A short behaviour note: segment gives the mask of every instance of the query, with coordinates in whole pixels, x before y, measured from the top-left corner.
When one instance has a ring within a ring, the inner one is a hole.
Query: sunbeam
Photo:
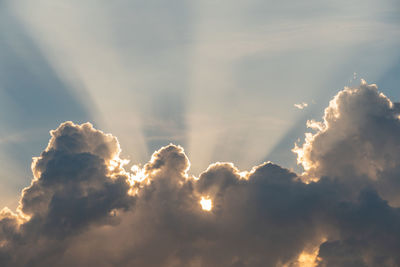
[[[334,88],[342,88],[347,85],[349,73],[353,75],[354,71],[365,77],[375,80],[392,65],[392,54],[398,54],[397,48],[400,38],[400,29],[379,21],[368,22],[367,18],[376,14],[380,15],[390,10],[389,6],[374,7],[368,6],[356,11],[352,5],[345,12],[348,16],[337,17],[336,13],[327,11],[325,16],[309,18],[309,10],[300,13],[296,9],[295,23],[279,19],[273,19],[276,15],[275,11],[282,8],[290,14],[295,11],[284,4],[271,4],[268,11],[259,1],[250,1],[255,5],[238,3],[227,5],[223,2],[203,1],[196,4],[196,42],[193,52],[193,67],[191,75],[191,92],[188,113],[188,153],[199,166],[193,166],[195,172],[205,167],[209,161],[229,160],[237,162],[241,168],[247,168],[263,159],[277,147],[282,137],[288,134],[299,120],[304,121],[303,115],[293,108],[293,104],[305,101],[312,104],[310,116],[322,116],[318,112],[334,93]],[[263,18],[254,16],[254,9],[246,9],[255,6],[263,10]],[[299,136],[292,140],[288,140],[292,145]],[[382,53],[389,48],[392,53]],[[373,66],[364,62],[374,62]],[[284,162],[292,166],[294,162]],[[381,38],[384,42],[376,44]],[[374,51],[366,54],[365,50]],[[358,48],[364,43],[363,49]],[[359,16],[350,12],[356,12]]]
[[[374,266],[391,267],[400,266],[400,139],[399,66],[400,50],[400,6],[396,0],[337,1],[207,0],[197,1],[175,0],[86,0],[0,0],[0,267],[82,266],[205,267],[242,267],[265,266],[289,267]]]

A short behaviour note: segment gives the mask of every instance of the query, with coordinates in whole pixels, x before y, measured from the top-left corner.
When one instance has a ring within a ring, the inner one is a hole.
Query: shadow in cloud
[[[172,142],[184,146],[186,145],[186,129],[184,95],[182,92],[176,91],[167,91],[152,95],[153,108],[149,113],[143,131],[146,138],[149,151],[154,151],[163,146],[167,145]]]
[[[63,83],[47,61],[33,40],[14,16],[6,2],[0,2],[0,122],[2,126],[0,133],[0,153],[5,155],[9,163],[3,162],[0,167],[7,170],[12,166],[18,166],[22,173],[13,171],[14,175],[7,175],[3,174],[1,178],[5,184],[17,192],[29,181],[31,157],[40,151],[48,138],[48,129],[54,128],[59,123],[66,120],[72,120],[80,122],[93,121],[83,102],[87,100],[83,92],[80,100],[71,93],[67,85]]]
[[[280,165],[285,166],[292,169],[296,172],[301,174],[302,170],[297,164],[296,161],[296,155],[290,151],[294,148],[294,144],[298,139],[302,140],[304,137],[304,133],[307,129],[306,124],[307,119],[310,117],[310,112],[306,112],[295,123],[283,136],[262,161],[263,162],[267,161],[271,161]]]
[[[398,58],[398,59],[393,66],[388,69],[378,80],[376,83],[379,87],[380,89],[384,91],[387,96],[393,101],[398,102],[400,99],[400,90],[398,90],[398,87],[400,83],[400,58]]]
[[[67,119],[72,120],[82,121],[91,119],[88,112],[82,104],[83,100],[79,100],[69,92],[68,88],[59,78],[40,51],[34,42],[19,23],[5,7],[1,12],[0,37],[2,41],[0,44],[0,86],[3,96],[1,102],[1,115],[0,120],[10,126],[17,128],[37,128],[42,127],[47,129],[56,122],[64,121]]]

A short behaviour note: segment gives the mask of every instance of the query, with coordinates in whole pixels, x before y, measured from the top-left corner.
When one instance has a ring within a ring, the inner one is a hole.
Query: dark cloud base
[[[127,168],[128,163],[119,157],[121,151],[117,139],[96,129],[89,123],[78,125],[67,121],[52,132],[48,146],[32,163],[33,179],[31,185],[23,190],[17,212],[4,208],[0,215],[0,266],[225,266],[400,266],[400,133],[399,106],[377,91],[376,86],[363,82],[359,88],[346,88],[335,97],[327,108],[322,122],[308,122],[315,132],[307,134],[304,144],[293,148],[305,172],[300,175],[272,163],[264,163],[247,172],[240,172],[232,163],[214,163],[197,178],[188,174],[190,163],[181,147],[173,145],[166,146],[155,152],[149,162],[142,167]],[[212,201],[212,211],[203,210],[200,201],[203,197]]]

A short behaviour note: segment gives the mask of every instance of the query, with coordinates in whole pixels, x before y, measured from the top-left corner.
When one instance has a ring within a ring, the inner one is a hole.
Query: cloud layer
[[[17,212],[4,208],[0,215],[0,266],[292,266],[400,266],[400,230],[399,188],[400,166],[400,108],[377,90],[376,86],[362,82],[359,88],[346,88],[337,94],[326,109],[322,122],[309,121],[309,125],[315,132],[307,134],[304,144],[294,149],[305,172],[299,175],[270,162],[255,166],[252,170],[243,172],[230,163],[213,163],[198,178],[189,174],[190,163],[182,148],[171,144],[155,152],[146,165],[127,168],[128,162],[120,158],[121,149],[115,137],[97,130],[89,123],[78,125],[67,121],[52,132],[48,146],[32,163],[33,178],[31,185],[23,190]],[[202,210],[201,199],[210,199],[212,203],[211,211]]]

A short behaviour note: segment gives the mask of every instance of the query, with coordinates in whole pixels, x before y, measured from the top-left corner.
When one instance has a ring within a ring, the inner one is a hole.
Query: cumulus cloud
[[[131,171],[126,160],[120,158],[121,149],[115,137],[95,129],[89,123],[78,125],[66,121],[52,132],[49,144],[39,157],[34,158],[32,166],[33,177],[31,185],[23,190],[18,209],[14,212],[6,208],[0,212],[0,266],[214,266],[400,266],[400,210],[397,206],[399,167],[399,106],[377,91],[377,86],[364,83],[358,88],[346,88],[335,96],[327,108],[322,122],[310,121],[308,125],[316,131],[306,135],[305,143],[294,148],[305,171],[300,175],[269,161],[243,173],[231,163],[213,163],[198,178],[190,175],[190,163],[182,147],[171,144],[158,150],[143,167],[134,166]],[[204,208],[201,201],[206,199],[211,208]]]
[[[368,184],[376,189],[388,200],[393,204],[400,205],[399,193],[400,185],[398,178],[400,174],[400,156],[399,152],[400,146],[400,107],[398,103],[394,103],[383,94],[379,92],[376,85],[368,85],[363,79],[359,88],[346,88],[337,94],[326,109],[322,122],[309,121],[307,125],[317,131],[313,134],[308,133],[304,144],[300,147],[296,146],[294,150],[298,156],[298,162],[305,168],[307,178],[318,178],[323,176],[334,177],[349,186],[358,187],[362,184]]]
[[[134,198],[128,194],[130,187],[127,176],[119,169],[110,170],[110,161],[118,161],[120,149],[116,138],[96,130],[88,123],[81,125],[75,125],[70,122],[65,122],[56,130],[51,132],[51,138],[47,147],[39,157],[33,159],[32,170],[34,177],[30,186],[23,190],[17,215],[7,210],[2,212],[0,225],[2,229],[0,254],[3,259],[2,266],[42,266],[46,264],[53,265],[48,257],[56,259],[62,253],[70,237],[78,235],[88,229],[92,225],[113,224],[115,220],[112,215],[113,209],[120,209],[127,210],[134,202]]]

